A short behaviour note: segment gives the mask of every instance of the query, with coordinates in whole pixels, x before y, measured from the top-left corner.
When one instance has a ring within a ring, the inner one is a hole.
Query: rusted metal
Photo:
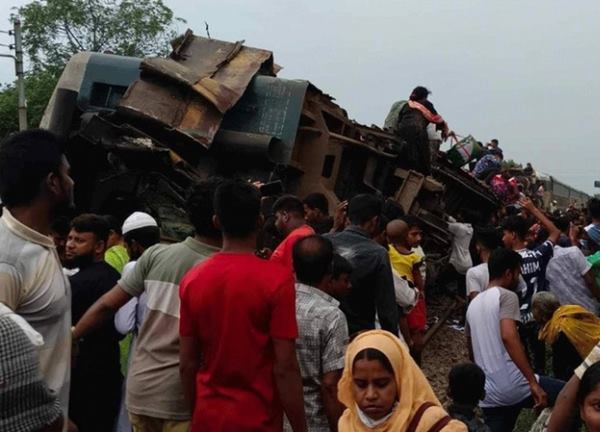
[[[307,81],[275,78],[272,54],[268,51],[245,47],[242,43],[230,43],[199,38],[188,32],[175,46],[170,58],[143,60],[127,58],[127,72],[110,74],[111,64],[116,71],[123,67],[116,56],[89,55],[91,71],[79,69],[83,75],[76,103],[80,119],[73,123],[70,135],[69,153],[78,185],[78,203],[82,209],[100,212],[113,212],[125,216],[127,211],[149,210],[173,238],[190,227],[183,210],[185,191],[198,179],[216,175],[250,178],[264,182],[281,181],[286,192],[303,197],[312,192],[323,192],[332,206],[359,193],[374,193],[391,198],[407,212],[420,218],[427,230],[425,249],[428,253],[442,253],[447,250],[451,237],[445,221],[447,214],[455,215],[463,208],[476,209],[485,219],[499,205],[488,188],[464,172],[447,165],[441,156],[434,165],[433,176],[426,177],[416,172],[400,168],[403,164],[402,142],[393,134],[376,127],[358,124],[329,96]],[[132,77],[124,96],[118,101],[119,92],[125,92],[123,79],[125,75]],[[96,87],[104,91],[105,98],[95,98]]]
[[[174,50],[170,58],[153,58],[144,60],[141,65],[142,77],[131,85],[121,101],[119,109],[124,113],[153,121],[199,143],[206,148],[210,147],[223,119],[223,115],[238,103],[254,76],[258,73],[274,75],[272,52],[243,46],[242,42],[231,43],[194,36],[189,29]]]

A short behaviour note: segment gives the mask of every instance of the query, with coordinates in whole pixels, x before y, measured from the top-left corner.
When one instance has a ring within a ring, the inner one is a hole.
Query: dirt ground
[[[468,361],[468,354],[464,332],[449,327],[454,321],[459,319],[459,314],[455,312],[433,337],[427,345],[423,354],[423,361],[422,368],[425,374],[441,402],[445,404],[447,400],[446,392],[449,372],[454,365],[459,363]],[[443,311],[449,307],[453,301],[447,297],[441,297],[431,301],[429,304],[429,325],[432,326],[441,318]]]

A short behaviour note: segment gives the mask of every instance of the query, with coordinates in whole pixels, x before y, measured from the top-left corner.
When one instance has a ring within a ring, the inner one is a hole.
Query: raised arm
[[[577,394],[580,382],[579,378],[575,375],[573,375],[560,392],[553,408],[551,417],[547,428],[547,432],[562,432],[568,430],[572,423],[573,418],[579,414],[579,411],[577,407]]]
[[[522,207],[526,210],[541,223],[544,228],[548,231],[549,235],[548,239],[553,243],[556,244],[561,234],[561,232],[554,224],[550,219],[546,217],[542,211],[538,209],[530,198],[522,198],[519,202]]]

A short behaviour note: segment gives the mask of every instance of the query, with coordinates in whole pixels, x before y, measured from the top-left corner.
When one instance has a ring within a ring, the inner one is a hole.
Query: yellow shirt
[[[417,254],[418,253],[412,252],[409,254],[402,254],[392,245],[390,244],[388,252],[390,260],[392,267],[399,275],[404,277],[411,282],[414,283],[413,272],[414,266],[422,262],[422,257]]]

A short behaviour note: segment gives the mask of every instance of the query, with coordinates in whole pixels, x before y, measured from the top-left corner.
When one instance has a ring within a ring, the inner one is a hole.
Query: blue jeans
[[[482,408],[485,418],[485,422],[492,432],[509,432],[513,431],[515,424],[520,413],[523,408],[532,408],[534,404],[533,396],[530,396],[517,404],[511,406],[507,406],[487,408]],[[544,376],[539,376],[539,383],[542,388],[547,394],[549,406],[553,406],[559,393],[565,385],[565,382],[552,378]]]

